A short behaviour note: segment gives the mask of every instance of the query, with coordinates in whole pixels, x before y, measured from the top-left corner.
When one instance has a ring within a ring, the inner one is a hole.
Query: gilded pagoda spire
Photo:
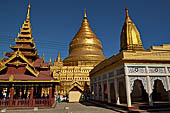
[[[50,56],[49,65],[51,65],[52,61],[52,60]]]
[[[86,9],[84,9],[84,19],[87,19]]]
[[[130,16],[129,18],[128,8],[125,8],[126,14],[126,19],[124,20],[128,21],[131,21]]]
[[[26,20],[29,21],[30,19],[30,11],[31,7],[30,2],[28,6],[27,16]]]
[[[73,64],[77,64],[78,61],[95,61],[97,62],[101,60],[103,60],[106,58],[103,55],[103,50],[101,42],[97,37],[90,27],[87,17],[87,14],[85,9],[84,11],[83,20],[81,24],[81,26],[79,30],[71,42],[70,41],[69,55],[68,57],[64,59],[64,63]]]
[[[29,2],[27,12],[26,19],[22,25],[22,26],[19,33],[18,34],[17,38],[15,38],[15,40],[16,46],[11,46],[10,44],[10,48],[14,50],[15,51],[17,51],[19,48],[20,50],[25,56],[30,57],[39,57],[37,53],[37,50],[35,48],[34,38],[32,36],[31,26],[30,17],[30,13],[31,5]],[[6,56],[11,56],[14,54],[12,53],[7,53]]]
[[[143,48],[141,39],[140,34],[135,25],[132,21],[129,16],[128,10],[126,7],[125,12],[126,10],[126,16],[124,24],[122,29],[121,38],[121,51],[124,50],[144,50],[144,46]]]
[[[57,62],[61,62],[62,61],[60,56],[60,52],[58,52],[58,55],[56,60]]]

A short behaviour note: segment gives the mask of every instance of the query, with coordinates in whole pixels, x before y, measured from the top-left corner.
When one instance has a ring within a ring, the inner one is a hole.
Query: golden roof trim
[[[27,68],[25,69],[27,69],[36,77],[38,77],[39,73],[40,72],[37,72],[29,67],[29,65],[24,66]]]
[[[80,85],[78,81],[73,81],[73,83],[69,89],[69,91],[76,86],[82,91],[84,91],[84,90]]]
[[[18,48],[18,52],[17,50],[10,58],[9,56],[9,59],[4,62],[1,63],[4,65],[6,64],[15,58],[19,56],[21,58],[32,67],[33,67],[33,64],[30,63],[26,58],[27,57],[23,57],[25,56],[21,53],[21,50],[20,52]]]

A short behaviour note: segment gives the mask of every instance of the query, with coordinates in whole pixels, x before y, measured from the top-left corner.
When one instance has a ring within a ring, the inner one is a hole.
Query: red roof
[[[4,80],[7,81],[11,78],[11,74],[13,77],[13,81],[47,81],[56,80],[51,76],[50,71],[51,70],[46,71],[40,70],[39,73],[38,77],[36,77],[32,74],[31,73],[25,66],[25,64],[21,65],[23,64],[16,66],[10,65],[7,66],[7,69],[6,67],[4,72],[6,73],[1,73],[2,71],[0,73],[0,80]],[[36,59],[33,66],[35,67],[35,68],[29,67],[34,71],[39,71],[37,70],[36,69],[36,67],[41,67],[40,66],[44,67],[48,67],[49,65],[49,63],[44,63],[43,59],[39,59],[41,58],[37,59]],[[7,60],[5,57],[2,61],[3,61],[3,62]],[[27,59],[30,61],[33,59]],[[15,61],[10,61],[13,62]]]
[[[42,65],[40,66],[44,67],[48,67],[49,65],[49,63],[42,63]]]
[[[0,75],[0,80],[9,80],[10,76],[13,75],[13,80],[29,81],[34,81],[35,80],[39,81],[43,81],[56,80],[50,76],[50,71],[41,71],[38,76],[38,77],[33,76],[24,74],[8,74]]]
[[[43,61],[43,59],[37,59],[34,63],[34,67],[40,67],[40,66]]]

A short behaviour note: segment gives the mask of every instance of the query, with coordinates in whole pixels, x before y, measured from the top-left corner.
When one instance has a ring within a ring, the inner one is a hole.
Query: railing
[[[0,99],[0,106],[9,106],[9,99]]]
[[[50,106],[50,100],[48,99],[36,99],[33,101],[35,101],[34,105],[35,103],[35,106]]]
[[[43,107],[41,106],[46,107],[51,107],[54,103],[55,102],[54,98],[50,98],[52,99],[31,99],[33,100],[27,99],[12,99],[14,100],[7,99],[0,99],[0,106],[6,106],[21,107],[35,107],[33,106],[40,107],[40,106]]]
[[[12,106],[29,106],[29,99],[14,99],[12,102]]]

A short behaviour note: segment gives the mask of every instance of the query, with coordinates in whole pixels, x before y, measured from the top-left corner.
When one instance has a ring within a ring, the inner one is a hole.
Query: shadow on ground
[[[127,112],[128,112],[128,111],[122,108],[114,107],[115,106],[110,106],[107,104],[98,102],[94,102],[89,100],[80,102],[82,105],[89,106],[99,107],[111,110],[122,113]]]

